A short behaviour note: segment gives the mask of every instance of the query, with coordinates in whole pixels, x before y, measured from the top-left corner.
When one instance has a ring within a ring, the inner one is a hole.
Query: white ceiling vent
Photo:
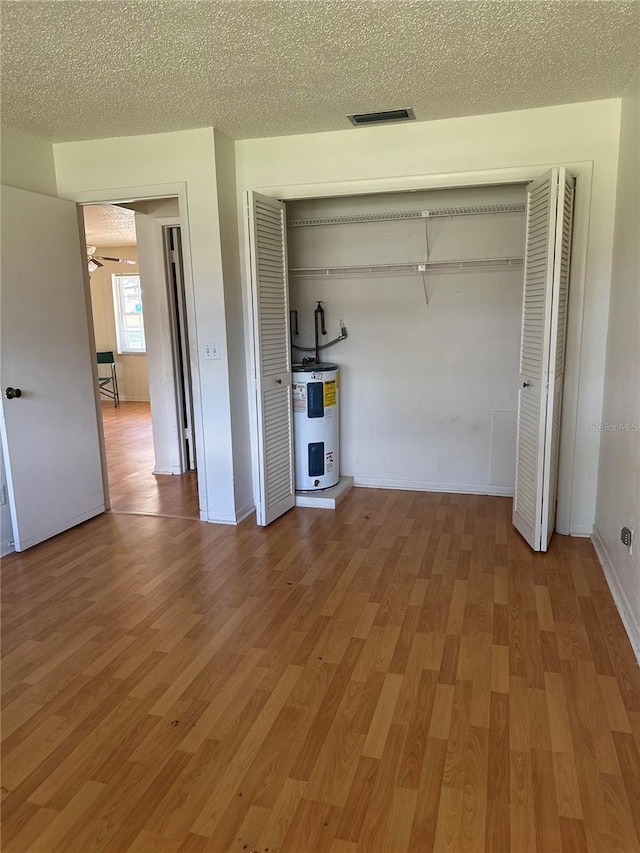
[[[362,126],[386,124],[415,120],[415,115],[413,109],[399,109],[373,112],[369,113],[348,115],[347,117],[354,126]]]

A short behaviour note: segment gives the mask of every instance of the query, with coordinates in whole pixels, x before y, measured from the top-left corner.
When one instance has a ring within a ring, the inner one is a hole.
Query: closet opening
[[[514,485],[526,191],[525,185],[504,186],[373,195],[288,202],[286,206],[290,311],[297,312],[298,326],[291,339],[294,362],[300,360],[298,347],[310,348],[314,340],[314,308],[319,302],[324,308],[327,333],[320,342],[334,338],[344,324],[349,335],[322,353],[322,358],[340,367],[340,467],[356,486],[512,496]]]
[[[514,497],[513,523],[534,550],[546,550],[555,522],[574,187],[574,178],[559,166],[530,182],[295,200],[284,202],[249,192],[248,210],[257,424],[258,524],[267,524],[296,503],[293,483],[300,489],[299,468],[307,469],[306,489],[324,491],[323,475],[337,458],[340,472],[359,486]],[[307,421],[327,414],[310,412],[312,395],[297,373],[303,352],[303,366],[324,390],[324,403],[339,420],[339,439],[330,454],[318,435],[300,443],[296,417],[305,409]],[[318,366],[318,312],[325,346]],[[322,371],[331,368],[338,371],[329,391]]]

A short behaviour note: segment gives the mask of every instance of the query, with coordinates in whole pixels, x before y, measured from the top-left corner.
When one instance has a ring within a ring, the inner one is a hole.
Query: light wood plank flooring
[[[316,853],[463,851],[594,853],[640,850],[640,675],[590,542],[555,536],[548,555],[534,555],[511,528],[509,499],[355,489],[336,512],[297,508],[264,531],[250,519],[237,528],[146,516],[106,514],[3,564],[3,851],[81,853],[93,851]]]
[[[144,402],[122,402],[117,408],[108,402],[103,402],[101,407],[104,429],[111,504],[112,512],[130,512],[195,519],[199,518],[197,475],[193,471],[181,476],[153,475],[155,460],[150,405]]]

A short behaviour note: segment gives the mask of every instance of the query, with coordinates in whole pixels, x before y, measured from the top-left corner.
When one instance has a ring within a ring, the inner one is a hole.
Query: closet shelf
[[[303,268],[289,268],[289,275],[297,277],[345,277],[355,275],[418,273],[441,270],[496,269],[522,266],[523,258],[519,257],[499,257],[495,258],[469,259],[463,260],[423,261],[391,264],[379,263],[381,264]]]
[[[424,209],[420,210],[355,214],[321,218],[299,219],[287,220],[287,227],[315,226],[347,224],[401,220],[429,219],[439,217],[471,216],[478,215],[517,213],[524,212],[526,208],[524,203],[513,203],[509,204],[502,204],[444,208]]]

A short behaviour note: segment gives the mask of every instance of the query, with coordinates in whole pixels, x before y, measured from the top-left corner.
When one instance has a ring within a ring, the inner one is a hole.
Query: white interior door
[[[564,368],[564,359],[573,201],[573,181],[564,168],[555,168],[528,185],[523,310],[520,365],[515,492],[513,506],[513,524],[535,551],[546,550],[554,529]]]
[[[291,403],[291,352],[289,336],[289,314],[285,206],[279,201],[250,192],[247,197],[249,226],[257,415],[259,491],[257,513],[257,524],[266,526],[295,505],[292,408]]]
[[[7,472],[7,483],[16,550],[22,551],[105,510],[94,376],[95,353],[91,347],[83,265],[87,260],[80,236],[76,204],[63,200],[4,186],[0,189],[2,268],[1,291],[1,360],[2,414],[0,428]]]
[[[180,226],[164,226],[165,264],[167,270],[170,322],[173,346],[174,372],[176,379],[176,394],[180,425],[182,430],[180,444],[183,472],[196,469],[195,445],[194,441],[192,383],[189,353],[189,341],[184,289],[184,270]]]

